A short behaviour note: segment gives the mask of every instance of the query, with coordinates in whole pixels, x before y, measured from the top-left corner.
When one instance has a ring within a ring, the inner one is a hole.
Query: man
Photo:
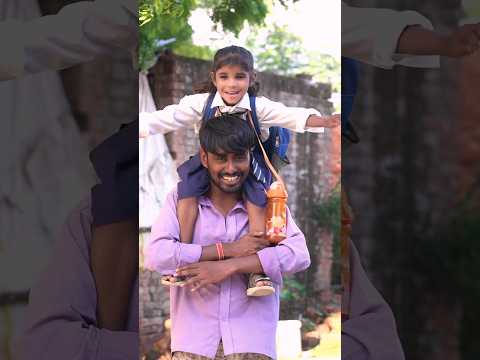
[[[287,238],[274,248],[260,235],[247,234],[248,218],[242,195],[242,188],[250,170],[250,150],[255,144],[255,135],[246,121],[232,115],[226,114],[206,122],[200,130],[201,160],[210,177],[210,190],[199,199],[199,214],[192,244],[179,243],[179,226],[176,214],[177,191],[169,195],[152,229],[151,240],[145,251],[146,266],[164,275],[188,276],[185,287],[171,287],[172,349],[173,359],[197,359],[222,357],[241,359],[252,358],[263,359],[276,358],[275,347],[276,326],[279,319],[279,296],[283,275],[296,273],[305,269],[311,264],[304,236],[287,210]],[[248,273],[264,273],[272,280],[275,291],[274,295],[252,299],[245,294]],[[218,246],[223,246],[225,260],[221,260],[221,252],[217,252]]]

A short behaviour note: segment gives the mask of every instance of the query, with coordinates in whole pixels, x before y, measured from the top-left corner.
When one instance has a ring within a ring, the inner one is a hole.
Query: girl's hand
[[[470,55],[474,53],[480,49],[480,23],[478,24],[470,24],[464,25],[457,29],[457,30],[447,37],[446,46],[446,54],[447,56],[456,58]]]
[[[341,120],[341,114],[333,114],[335,115],[328,116],[324,116],[310,115],[306,123],[306,127],[317,127],[334,128],[340,126]]]

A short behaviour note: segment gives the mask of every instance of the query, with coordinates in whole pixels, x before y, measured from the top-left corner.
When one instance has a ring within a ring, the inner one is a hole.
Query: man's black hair
[[[199,133],[200,140],[200,144],[205,151],[215,153],[222,151],[229,153],[243,153],[253,148],[257,141],[256,136],[247,121],[240,118],[240,117],[229,114],[222,114],[222,115],[208,120],[203,123]]]

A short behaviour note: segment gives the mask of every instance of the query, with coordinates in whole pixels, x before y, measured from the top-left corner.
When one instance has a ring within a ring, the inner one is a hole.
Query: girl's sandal
[[[171,275],[166,275],[161,277],[161,284],[167,286],[178,286],[182,287],[185,285],[186,277],[183,277]]]
[[[249,277],[248,287],[247,292],[247,296],[255,296],[253,297],[267,296],[275,293],[275,289],[272,284],[272,282],[270,278],[264,274],[250,274]],[[256,285],[260,282],[269,282],[271,285]]]

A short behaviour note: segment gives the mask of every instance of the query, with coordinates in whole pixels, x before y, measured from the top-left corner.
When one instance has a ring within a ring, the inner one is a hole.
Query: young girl
[[[197,124],[202,118],[208,96],[215,94],[211,106],[216,109],[216,115],[223,113],[237,114],[248,121],[247,112],[251,111],[249,97],[256,95],[254,64],[253,56],[248,50],[237,46],[230,46],[217,51],[214,57],[209,93],[204,93],[183,97],[177,105],[170,105],[157,112],[140,114],[140,136],[158,133],[165,133],[183,127]],[[267,140],[269,127],[278,126],[299,132],[315,127],[335,127],[340,125],[340,115],[321,116],[318,110],[287,106],[259,96],[256,100],[256,111],[261,130],[260,138]],[[198,210],[197,197],[208,191],[209,182],[207,170],[201,165],[198,154],[177,168],[181,179],[178,185],[178,199],[177,212],[180,228],[180,242],[191,243]],[[259,175],[254,162],[263,163],[263,159],[256,159],[251,162],[253,168],[244,187],[244,195],[249,221],[249,232],[258,235],[265,232],[265,209],[266,201],[265,190],[270,184],[268,170],[262,168]],[[251,296],[263,296],[274,292],[270,279],[263,275],[258,274],[250,279],[247,294]],[[222,177],[225,184],[235,186],[237,179],[233,173]],[[180,280],[169,276],[168,281]]]

